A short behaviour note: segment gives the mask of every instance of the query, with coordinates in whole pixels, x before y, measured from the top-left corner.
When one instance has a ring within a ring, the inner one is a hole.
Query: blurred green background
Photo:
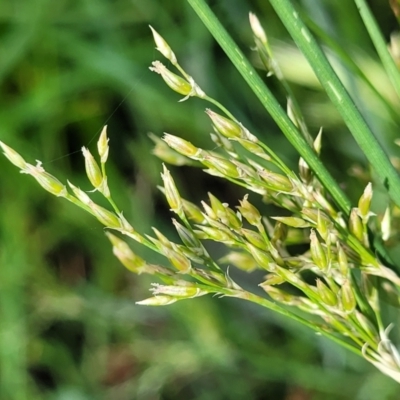
[[[232,299],[202,298],[158,308],[137,307],[134,302],[149,297],[150,278],[129,274],[114,257],[100,224],[82,211],[46,193],[30,177],[22,176],[4,157],[0,160],[0,399],[84,400],[88,399],[143,400],[194,399],[198,400],[243,399],[265,400],[398,399],[398,386],[364,361],[302,327],[261,308]],[[153,225],[174,237],[167,205],[159,191],[161,162],[151,154],[152,145],[147,132],[161,136],[164,131],[183,137],[202,147],[213,148],[208,134],[212,129],[203,109],[208,106],[197,99],[178,104],[179,96],[167,88],[160,77],[148,71],[152,60],[163,58],[155,50],[148,24],[154,26],[169,42],[184,67],[208,94],[218,99],[254,133],[263,138],[295,169],[299,158],[185,1],[137,0],[84,0],[80,1],[4,0],[0,1],[0,139],[19,151],[29,163],[39,158],[47,171],[89,191],[80,149],[83,145],[93,149],[103,125],[107,123],[110,140],[109,182],[116,201],[139,231],[149,233]],[[208,3],[257,66],[247,12],[256,12],[267,30],[286,76],[290,79],[314,136],[322,124],[325,130],[323,159],[355,202],[367,183],[353,166],[367,164],[285,31],[268,2],[261,0],[242,1],[216,0]],[[335,64],[362,111],[388,151],[396,157],[392,143],[398,132],[398,105],[388,82],[376,61],[376,55],[352,2],[301,0],[298,6],[340,45],[369,76],[384,98],[383,102],[340,62]],[[244,191],[189,168],[171,168],[184,197],[199,202],[210,191],[234,207]],[[370,2],[387,38],[397,24],[386,1]],[[284,106],[286,97],[273,77],[267,83]],[[156,256],[133,244],[134,250],[152,262]],[[383,195],[375,207],[381,210],[387,202]],[[252,276],[239,275],[239,279],[252,283]]]

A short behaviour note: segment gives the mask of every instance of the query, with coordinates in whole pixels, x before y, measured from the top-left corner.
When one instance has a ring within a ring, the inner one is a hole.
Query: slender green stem
[[[300,17],[298,13],[289,0],[269,0],[273,7],[300,49],[308,60],[316,75],[333,103],[339,112],[357,142],[376,172],[381,181],[384,185],[395,204],[400,206],[400,179],[397,172],[392,165],[388,157],[374,135],[373,134],[342,83],[337,76],[320,47]]]
[[[328,172],[317,156],[282,108],[271,92],[265,85],[252,66],[226,31],[211,10],[207,5],[204,0],[188,0],[189,3],[226,53],[268,112],[269,112],[290,142],[305,160],[327,190],[332,196],[342,211],[348,214],[351,206],[349,201],[337,183]]]
[[[360,355],[360,350],[358,347],[323,329],[318,325],[311,321],[305,319],[297,315],[269,300],[256,295],[252,293],[243,291],[243,295],[235,296],[252,302],[288,317],[296,321],[329,338],[344,347],[359,355]]]
[[[400,74],[398,69],[392,57],[389,52],[384,38],[378,26],[376,21],[369,8],[365,0],[354,0],[356,5],[363,20],[370,37],[373,43],[391,82],[398,96],[400,97]]]
[[[329,47],[332,50],[339,56],[341,61],[356,75],[361,79],[382,103],[390,113],[393,118],[397,118],[398,112],[393,106],[393,104],[386,99],[379,89],[379,86],[374,85],[369,79],[354,59],[354,57],[351,57],[343,48],[333,37],[329,35],[322,29],[304,13],[301,13],[303,19],[307,25],[314,33],[316,35],[326,43]]]

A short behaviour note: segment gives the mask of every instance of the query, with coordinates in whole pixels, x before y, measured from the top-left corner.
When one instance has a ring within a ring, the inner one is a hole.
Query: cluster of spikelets
[[[279,216],[267,219],[250,201],[247,195],[233,208],[209,193],[209,202],[202,202],[202,208],[181,197],[169,171],[165,166],[162,175],[164,193],[172,212],[177,215],[173,222],[182,243],[174,243],[154,228],[155,237],[138,233],[125,218],[112,199],[107,182],[106,165],[109,149],[106,128],[102,131],[98,143],[99,165],[88,149],[82,148],[87,176],[94,189],[102,194],[110,204],[110,210],[95,203],[88,193],[68,182],[67,186],[44,170],[39,161],[36,166],[27,163],[15,150],[0,142],[6,157],[24,173],[32,175],[45,190],[59,197],[63,197],[93,215],[109,230],[106,234],[112,243],[114,254],[131,272],[153,274],[165,284],[154,284],[151,297],[137,303],[145,305],[166,305],[184,299],[192,298],[211,293],[245,299],[277,311],[302,323],[359,353],[393,379],[400,381],[400,356],[388,337],[389,329],[382,320],[380,292],[385,291],[386,295],[398,302],[399,277],[379,260],[370,246],[368,231],[372,186],[368,184],[358,203],[347,218],[338,212],[304,160],[300,158],[298,175],[291,171],[277,155],[239,122],[233,115],[214,99],[210,98],[180,66],[174,53],[162,37],[152,28],[157,48],[181,74],[173,73],[157,60],[150,69],[160,74],[169,87],[187,98],[195,96],[210,102],[222,111],[224,116],[207,109],[214,131],[211,136],[219,151],[204,150],[181,138],[166,133],[162,140],[153,135],[152,139],[156,142],[155,153],[166,162],[178,165],[194,163],[203,165],[207,173],[230,181],[262,197],[265,202],[272,203],[288,211],[291,216]],[[288,114],[318,155],[321,147],[321,132],[312,140],[297,105],[272,56],[265,34],[256,17],[251,15],[250,20],[259,54],[271,74],[275,75],[287,89],[289,101]],[[233,265],[248,272],[257,269],[265,271],[265,278],[258,284],[269,296],[260,296],[242,288],[239,283],[233,281],[222,264]],[[118,232],[162,254],[170,263],[165,266],[150,264],[135,254],[121,237],[109,232],[110,230]],[[210,256],[203,244],[204,239],[222,243],[229,249],[225,257],[217,262]],[[286,246],[300,243],[308,247],[304,253],[292,255]],[[388,237],[389,217],[388,212],[381,223],[384,239]]]

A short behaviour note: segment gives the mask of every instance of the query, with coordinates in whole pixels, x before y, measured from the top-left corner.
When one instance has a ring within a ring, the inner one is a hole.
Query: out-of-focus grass
[[[301,327],[257,307],[229,299],[201,298],[158,309],[135,306],[134,302],[147,296],[148,278],[132,276],[114,259],[100,225],[73,207],[50,196],[1,158],[0,168],[0,399],[194,399],[198,400],[223,399],[396,399],[397,386],[363,361]],[[210,127],[199,99],[177,104],[178,96],[167,89],[161,80],[147,69],[151,61],[158,57],[147,24],[153,25],[169,42],[184,65],[206,91],[212,94],[296,167],[297,157],[186,3],[155,0],[87,0],[80,2],[33,0],[16,2],[8,0],[0,2],[0,139],[17,149],[30,161],[39,158],[49,172],[87,188],[80,149],[82,145],[93,147],[103,124],[108,123],[111,148],[108,176],[115,198],[137,229],[148,232],[152,225],[168,230],[169,218],[167,207],[155,188],[159,181],[160,162],[152,156],[148,130],[160,135],[165,131],[181,136],[203,146],[211,146],[207,139]],[[246,13],[256,11],[273,39],[284,71],[292,81],[313,133],[324,124],[326,136],[323,158],[355,201],[365,184],[345,175],[352,162],[365,163],[347,132],[308,71],[301,72],[299,54],[291,52],[291,43],[269,5],[263,1],[233,2],[222,0],[213,2],[214,9],[250,56],[251,36]],[[313,20],[334,37],[374,79],[378,79],[389,104],[394,107],[390,89],[380,77],[381,69],[373,70],[375,55],[352,2],[304,1],[300,4]],[[373,127],[390,151],[398,118],[358,81],[349,80],[350,89]],[[242,191],[185,168],[173,171],[185,196],[197,201],[211,191],[234,206]],[[387,7],[382,7],[378,16],[387,38],[394,23]],[[284,105],[285,100],[273,77],[268,82]],[[136,249],[148,258],[155,256]]]

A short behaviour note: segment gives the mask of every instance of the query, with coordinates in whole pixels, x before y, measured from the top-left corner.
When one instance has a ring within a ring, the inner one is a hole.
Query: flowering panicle
[[[298,173],[293,172],[278,155],[240,122],[218,101],[207,96],[188,73],[179,65],[176,55],[162,36],[150,26],[157,50],[177,69],[179,75],[169,70],[160,61],[154,61],[150,69],[159,74],[172,90],[188,98],[198,97],[213,104],[222,114],[206,108],[213,129],[211,150],[203,149],[184,139],[165,132],[163,139],[150,135],[156,146],[154,153],[168,164],[202,166],[205,172],[238,185],[255,195],[245,194],[235,208],[211,193],[199,206],[183,198],[168,168],[163,164],[161,189],[174,216],[173,223],[180,243],[173,242],[155,227],[152,235],[141,235],[127,220],[114,202],[107,182],[106,165],[110,151],[106,126],[98,139],[96,158],[86,147],[82,148],[87,177],[92,187],[108,201],[108,207],[94,203],[94,193],[87,193],[68,181],[68,187],[44,170],[40,163],[33,166],[6,144],[0,142],[4,155],[24,173],[33,176],[44,189],[75,204],[91,214],[108,229],[130,238],[165,257],[166,266],[150,264],[134,253],[127,243],[118,236],[107,232],[114,254],[129,271],[139,274],[147,273],[162,280],[163,284],[153,284],[151,297],[136,304],[160,306],[209,294],[235,297],[254,302],[291,317],[358,352],[384,372],[400,381],[400,356],[389,338],[389,330],[383,321],[383,297],[398,307],[400,303],[400,277],[379,258],[371,234],[377,224],[383,242],[389,244],[393,237],[393,219],[399,219],[399,211],[389,206],[383,216],[376,217],[371,208],[374,186],[369,182],[356,205],[346,213],[338,209],[304,159],[300,159]],[[288,96],[287,113],[294,127],[301,131],[313,153],[320,155],[322,129],[313,140],[308,131],[301,111],[275,60],[266,34],[256,16],[250,13],[250,20],[257,51],[270,74],[276,76]],[[261,289],[244,289],[229,275],[232,266],[248,272],[258,269],[262,275],[257,284],[264,291],[264,295],[255,294]],[[218,242],[227,248],[226,254],[216,262],[202,241]],[[274,215],[266,217],[265,203],[273,203]],[[314,315],[311,323],[305,315]]]

